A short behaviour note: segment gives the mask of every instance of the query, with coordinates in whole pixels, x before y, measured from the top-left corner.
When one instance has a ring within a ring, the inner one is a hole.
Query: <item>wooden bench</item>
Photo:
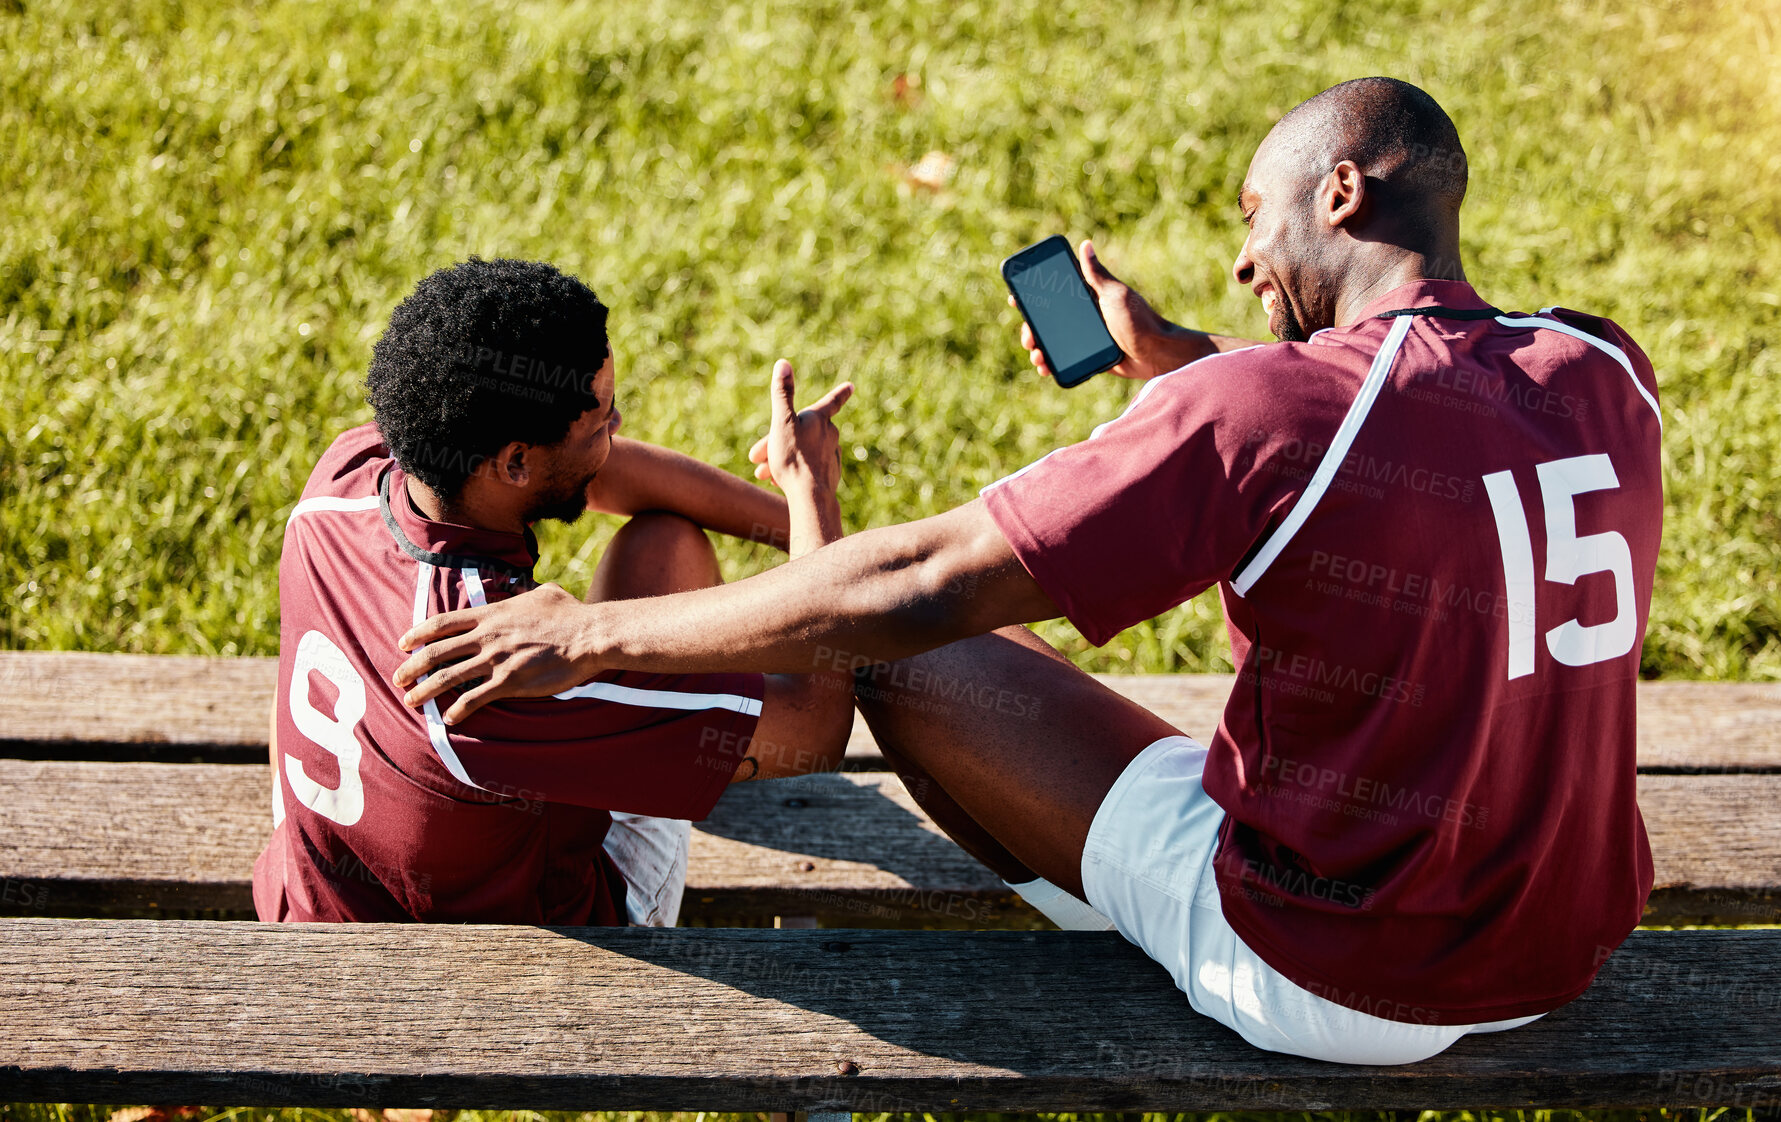
[[[17,758],[252,763],[265,761],[267,714],[275,688],[276,659],[0,651],[0,696],[8,702],[0,731],[0,756]],[[1781,773],[1781,683],[1643,683],[1639,693],[1639,767],[1651,774],[1698,774],[1718,772]],[[1208,737],[1217,724],[1233,681],[1229,675],[1099,675],[1100,679],[1194,736]],[[857,722],[847,755],[852,768],[883,769],[883,761],[863,724]]]
[[[1781,1110],[1781,931],[1638,931],[1581,1000],[1516,1033],[1467,1040],[1431,1062],[1389,1071],[1340,1067],[1260,1053],[1191,1010],[1160,968],[1115,936],[1043,931],[643,931],[406,925],[347,926],[42,918],[252,914],[247,875],[269,825],[264,730],[272,661],[0,653],[0,792],[0,914],[0,956],[0,1101],[220,1101],[262,1104],[854,1111],[1507,1108],[1712,1105]],[[685,912],[692,923],[753,922],[796,913],[846,927],[1042,925],[932,826],[857,728],[847,773],[736,786],[696,834]],[[1781,686],[1669,683],[1641,687],[1640,792],[1659,872],[1647,922],[1776,922],[1781,916],[1781,841],[1770,824],[1781,786]],[[1207,675],[1104,679],[1201,737],[1213,729],[1231,680]]]
[[[0,740],[0,758],[0,819],[0,915],[252,917],[249,875],[267,829],[266,720],[276,660],[0,652],[0,693],[9,698]],[[884,765],[862,724],[848,752],[853,773],[736,786],[696,833],[684,913],[690,922],[758,922],[776,915],[802,915],[844,925],[994,926],[1031,920],[1032,914],[991,874],[956,848],[923,814],[893,775],[862,770]],[[1781,922],[1781,834],[1770,823],[1781,797],[1781,685],[1664,682],[1640,687],[1640,799],[1652,840],[1658,882],[1645,921],[1656,924]],[[1203,738],[1215,727],[1232,680],[1219,675],[1104,676],[1107,683]],[[98,762],[120,758],[240,760],[246,765]]]
[[[250,869],[269,832],[268,766],[0,760],[0,884],[0,914],[119,917],[169,915],[252,919]],[[777,915],[815,916],[832,926],[1001,926],[1031,914],[992,873],[962,852],[932,824],[893,774],[858,772],[738,785],[727,791],[711,818],[695,827],[684,908],[686,922],[763,921]],[[1645,919],[1656,924],[1781,922],[1781,834],[1773,817],[1781,801],[1781,775],[1641,775],[1639,795],[1653,847],[1657,883]]]
[[[1466,1038],[1436,1059],[1399,1069],[1349,1067],[1260,1052],[1190,1008],[1162,969],[1115,935],[1078,933],[562,929],[425,925],[328,925],[8,919],[0,930],[0,1101],[182,1102],[588,1109],[894,1111],[1441,1109],[1730,1105],[1772,1112],[1781,1102],[1781,931],[1636,932],[1580,1000],[1514,1033]]]

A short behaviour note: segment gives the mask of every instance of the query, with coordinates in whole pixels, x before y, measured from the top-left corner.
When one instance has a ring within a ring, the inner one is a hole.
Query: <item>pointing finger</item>
[[[811,407],[809,411],[817,413],[826,418],[832,418],[853,395],[854,387],[851,382],[844,382],[834,387],[831,391]]]
[[[762,437],[751,446],[746,458],[752,463],[760,464],[765,462],[768,444],[768,437]]]

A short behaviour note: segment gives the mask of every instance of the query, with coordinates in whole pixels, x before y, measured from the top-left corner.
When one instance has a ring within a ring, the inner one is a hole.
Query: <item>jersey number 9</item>
[[[360,772],[362,749],[354,730],[366,712],[366,693],[363,680],[340,649],[322,633],[312,630],[303,635],[296,653],[289,690],[290,716],[301,735],[337,757],[340,783],[336,788],[326,788],[307,775],[299,759],[284,752],[284,771],[294,796],[305,806],[342,826],[351,826],[361,818],[364,808],[364,790]],[[321,712],[309,702],[308,672],[315,671],[335,687],[339,694],[332,717]]]

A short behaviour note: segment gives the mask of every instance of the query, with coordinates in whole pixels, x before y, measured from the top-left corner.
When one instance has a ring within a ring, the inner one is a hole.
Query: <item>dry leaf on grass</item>
[[[891,95],[894,102],[904,109],[912,109],[922,101],[920,76],[900,72],[893,80],[891,86]]]
[[[927,153],[914,165],[904,172],[905,181],[912,187],[936,193],[942,190],[949,181],[956,166],[956,160],[938,149]]]

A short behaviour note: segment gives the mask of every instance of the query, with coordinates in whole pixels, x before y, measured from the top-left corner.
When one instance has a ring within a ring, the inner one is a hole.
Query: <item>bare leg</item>
[[[949,796],[938,782],[881,737],[878,741],[887,761],[902,780],[911,795],[935,823],[964,850],[1010,884],[1022,884],[1033,880],[1038,875],[1023,864]],[[873,688],[864,685],[856,694],[856,699]]]
[[[862,675],[856,693],[860,709],[892,765],[909,769],[912,793],[939,825],[1008,880],[1004,865],[1016,876],[1027,870],[1080,897],[1082,855],[1090,825],[1108,791],[1129,762],[1148,745],[1179,730],[1080,671],[1024,627],[1013,627],[949,645]]]
[[[710,587],[723,583],[715,552],[703,530],[689,519],[667,512],[646,512],[632,517],[613,537],[598,564],[586,598],[591,602],[626,600]]]

